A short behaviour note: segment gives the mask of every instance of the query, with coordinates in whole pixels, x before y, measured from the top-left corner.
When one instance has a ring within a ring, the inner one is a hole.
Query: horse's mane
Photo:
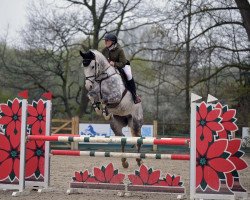
[[[95,58],[96,60],[100,65],[103,69],[105,69],[109,67],[110,65],[108,61],[104,55],[100,52],[97,50],[93,49],[89,50],[95,54]]]

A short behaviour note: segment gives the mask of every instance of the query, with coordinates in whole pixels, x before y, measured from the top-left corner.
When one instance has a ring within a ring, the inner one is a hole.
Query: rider
[[[106,34],[104,38],[105,42],[105,47],[102,51],[102,54],[107,58],[111,65],[119,69],[120,70],[118,71],[123,70],[126,75],[126,81],[128,90],[131,92],[133,99],[135,104],[142,102],[141,101],[140,97],[136,94],[136,88],[135,83],[133,78],[129,61],[126,58],[124,52],[120,45],[117,41],[117,36],[113,34],[109,33],[110,34]]]

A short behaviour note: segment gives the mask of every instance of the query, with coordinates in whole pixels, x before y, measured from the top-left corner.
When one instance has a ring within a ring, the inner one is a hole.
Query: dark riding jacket
[[[125,54],[123,50],[119,44],[117,43],[115,48],[114,48],[110,50],[106,47],[102,50],[102,54],[107,58],[109,62],[112,61],[116,64],[114,66],[118,68],[123,68],[126,64],[127,60],[126,59]]]

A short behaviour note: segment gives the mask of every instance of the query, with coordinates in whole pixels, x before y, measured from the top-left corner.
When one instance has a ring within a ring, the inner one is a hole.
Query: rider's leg
[[[140,97],[138,95],[137,97],[136,90],[136,86],[134,80],[132,76],[131,68],[130,65],[125,65],[125,67],[123,67],[123,69],[126,75],[127,81],[127,85],[128,89],[131,93],[135,104],[140,103],[141,101]]]
[[[131,80],[127,81],[127,84],[128,88],[132,94],[133,99],[135,104],[142,102],[141,101],[140,97],[138,95],[137,97],[136,91],[136,87],[133,77]]]

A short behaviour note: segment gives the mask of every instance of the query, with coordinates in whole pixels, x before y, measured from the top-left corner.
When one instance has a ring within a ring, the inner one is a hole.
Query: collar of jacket
[[[110,51],[115,49],[118,45],[117,43],[112,45],[107,49]]]

